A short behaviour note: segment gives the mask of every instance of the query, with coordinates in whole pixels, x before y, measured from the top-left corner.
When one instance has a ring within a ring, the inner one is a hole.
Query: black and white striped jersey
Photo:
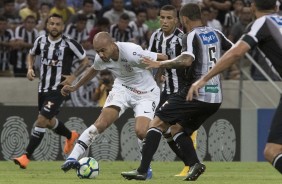
[[[118,29],[118,24],[114,24],[112,25],[111,25],[110,29],[110,33],[111,37],[115,39],[115,41],[124,42],[130,42],[133,38],[133,30],[130,26],[126,26],[128,27],[123,31],[121,32],[119,28]]]
[[[23,41],[27,43],[32,44],[37,37],[38,37],[38,33],[37,29],[34,28],[32,31],[27,31],[23,25],[19,26],[18,26],[15,31],[15,39],[23,40]],[[15,67],[21,69],[26,69],[26,59],[28,52],[29,49],[20,49],[22,50],[18,50],[16,54],[17,54],[15,64],[14,68]]]
[[[82,31],[80,32],[79,33],[75,24],[70,23],[66,28],[65,32],[65,36],[66,35],[75,40],[79,43],[82,43],[80,42],[88,40],[89,36],[87,30],[85,29]]]
[[[70,75],[71,71],[72,64],[75,56],[80,60],[82,60],[86,57],[86,53],[82,46],[74,40],[70,38],[63,35],[59,40],[53,41],[50,40],[47,35],[42,35],[37,38],[34,43],[33,48],[30,49],[30,55],[40,55],[41,59],[40,60],[40,75],[39,92],[47,92],[51,90],[56,90],[61,89],[59,85],[64,79],[61,75]]]
[[[182,54],[187,54],[195,58],[187,73],[187,77],[188,87],[189,88],[192,83],[199,79],[204,75],[212,68],[223,53],[223,51],[227,51],[232,47],[232,43],[225,37],[223,33],[218,30],[214,29],[210,27],[197,27],[183,37],[183,47]],[[222,92],[220,79],[220,75],[217,75],[210,80],[209,80],[205,86],[199,89],[199,96],[193,98],[201,101],[211,103],[222,103]],[[181,94],[186,97],[188,89],[187,89],[181,91]]]
[[[254,21],[254,23],[249,27],[248,32],[248,33],[242,36],[241,40],[245,42],[252,48],[257,47],[261,54],[266,57],[269,65],[272,69],[272,71],[278,74],[282,77],[282,51],[281,53],[282,47],[282,17],[276,14],[274,14],[270,15],[264,16]]]
[[[4,71],[8,69],[9,69],[10,52],[9,48],[5,46],[1,45],[0,46],[0,71]],[[13,31],[11,29],[7,29],[7,31],[6,29],[2,35],[0,35],[0,42],[7,43],[13,39]]]
[[[164,35],[163,31],[160,29],[156,30],[151,36],[148,50],[154,52],[166,54],[170,60],[171,59],[174,58],[181,54],[183,32],[178,28],[176,28],[174,32],[170,35],[166,37]],[[175,93],[180,89],[181,89],[184,84],[184,80],[185,80],[184,76],[185,72],[186,69],[165,69],[165,77],[166,79],[164,84],[163,91],[167,94],[171,94]]]

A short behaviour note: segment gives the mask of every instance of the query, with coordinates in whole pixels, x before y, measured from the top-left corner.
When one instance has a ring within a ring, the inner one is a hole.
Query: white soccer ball
[[[77,176],[82,179],[89,179],[97,177],[99,174],[99,164],[94,158],[90,157],[84,157],[79,160],[80,166],[77,170]]]

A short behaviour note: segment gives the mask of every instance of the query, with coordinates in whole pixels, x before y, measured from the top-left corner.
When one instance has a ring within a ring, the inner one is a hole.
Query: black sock
[[[282,153],[278,154],[280,155],[277,155],[273,161],[272,165],[273,165],[274,168],[275,166],[276,170],[278,170],[282,175]]]
[[[142,152],[142,158],[141,163],[138,169],[138,172],[143,173],[147,173],[148,170],[150,166],[150,162],[152,161],[153,156],[155,153],[158,147],[162,134],[163,133],[159,130],[155,128],[150,128],[147,133],[143,147]]]
[[[63,124],[65,123],[60,122],[62,121],[57,120],[58,122],[57,126],[53,129],[54,132],[62,136],[64,136],[68,139],[70,139],[72,134],[70,130]]]
[[[43,128],[35,127],[32,132],[31,135],[31,137],[28,145],[26,149],[26,154],[29,159],[30,159],[34,151],[40,144],[42,139],[43,139],[45,132],[45,128]]]
[[[169,146],[178,157],[182,160],[183,160],[183,154],[176,142],[172,139],[172,136],[170,140],[170,138],[166,138],[167,140],[167,142]]]
[[[182,132],[178,133],[173,137],[175,141],[179,146],[183,154],[183,161],[186,166],[192,166],[196,163],[199,163],[199,159],[198,158],[194,147],[193,142],[190,136],[188,136]]]

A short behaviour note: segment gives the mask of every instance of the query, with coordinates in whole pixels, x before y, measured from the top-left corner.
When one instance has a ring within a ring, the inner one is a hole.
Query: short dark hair
[[[49,15],[48,19],[46,20],[48,20],[53,17],[59,18],[62,19],[62,20],[64,23],[63,18],[61,15],[54,13],[50,15]]]
[[[257,9],[260,10],[270,10],[275,9],[276,4],[276,0],[253,0],[253,2],[254,2]]]
[[[42,6],[49,6],[47,7],[52,8],[52,5],[46,2],[42,2],[40,5],[40,9]]]
[[[81,21],[85,21],[86,23],[87,19],[87,16],[85,14],[79,13],[78,13],[75,18],[75,22]]]
[[[192,3],[188,3],[181,7],[180,12],[180,16],[184,16],[189,18],[189,19],[193,21],[197,20],[201,20],[201,10],[199,5]]]
[[[108,26],[110,25],[110,23],[109,19],[105,17],[100,17],[102,18],[99,18],[96,25],[103,26],[103,25]]]
[[[90,4],[94,4],[93,0],[84,0],[83,3],[83,7],[86,3]]]
[[[147,14],[147,12],[145,8],[138,8],[136,11],[136,15],[140,15],[138,14],[143,13]]]
[[[120,15],[120,19],[125,20],[130,20],[130,18],[128,14],[126,13],[124,13]]]
[[[163,6],[162,6],[160,10],[167,11],[173,11],[176,17],[177,15],[177,11],[175,7],[171,5],[165,5]]]

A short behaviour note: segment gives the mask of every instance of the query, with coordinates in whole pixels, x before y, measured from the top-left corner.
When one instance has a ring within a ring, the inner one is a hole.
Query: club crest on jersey
[[[62,51],[60,50],[55,50],[55,55],[58,57],[62,55]]]
[[[216,36],[214,32],[209,32],[207,33],[203,33],[199,34],[200,37],[204,45],[208,44],[212,44],[218,42],[217,36]]]
[[[131,65],[127,64],[125,64],[123,65],[126,71],[128,72],[132,72],[133,71],[133,67],[132,69]]]

